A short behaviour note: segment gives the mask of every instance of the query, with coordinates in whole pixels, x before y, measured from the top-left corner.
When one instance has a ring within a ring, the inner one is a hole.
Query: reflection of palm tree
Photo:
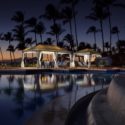
[[[10,96],[12,94],[12,90],[13,90],[11,86],[12,82],[13,84],[14,79],[14,75],[10,75],[7,77],[9,85],[8,88],[5,88],[4,92],[8,95]]]
[[[86,33],[88,34],[89,33],[93,33],[94,35],[95,48],[95,51],[97,47],[96,40],[96,33],[100,31],[98,28],[97,30],[95,26],[91,26],[91,28],[90,26]]]
[[[17,106],[15,110],[14,111],[14,112],[18,117],[22,117],[22,116],[24,113],[24,90],[23,79],[22,78],[18,78],[17,80],[18,84],[18,86],[17,90],[15,94],[14,101],[17,103],[18,107]]]

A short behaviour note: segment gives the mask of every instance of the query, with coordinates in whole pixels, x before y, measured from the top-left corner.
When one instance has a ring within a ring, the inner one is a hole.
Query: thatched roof
[[[27,48],[23,51],[25,52],[32,51],[43,51],[54,52],[58,52],[71,53],[69,51],[64,48],[59,47],[55,45],[38,45],[33,47]]]
[[[83,54],[81,53],[86,54],[101,54],[93,49],[83,49],[78,51],[77,50],[76,54],[80,54],[78,53]]]

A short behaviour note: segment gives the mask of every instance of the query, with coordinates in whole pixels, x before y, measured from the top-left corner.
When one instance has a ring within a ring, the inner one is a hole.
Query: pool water
[[[93,73],[83,74],[54,74],[48,73],[50,74],[44,74],[24,75],[0,75],[0,124],[3,125],[24,125],[27,120],[33,113],[46,104],[50,103],[50,102],[58,97],[64,96],[65,95],[69,93],[77,93],[77,91],[82,90],[83,94],[78,96],[80,97],[79,98],[86,95],[87,94],[92,92],[103,88],[104,87],[108,86],[111,80],[114,75],[113,74],[97,73],[91,74]]]

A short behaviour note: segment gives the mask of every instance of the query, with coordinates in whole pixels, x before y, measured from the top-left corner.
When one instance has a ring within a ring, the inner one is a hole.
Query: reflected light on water
[[[0,80],[0,108],[1,112],[0,123],[6,125],[10,123],[14,125],[21,125],[31,116],[33,112],[37,110],[46,104],[57,98],[68,94],[69,99],[64,101],[69,101],[68,108],[69,110],[71,107],[70,103],[75,102],[80,98],[91,92],[101,89],[109,84],[111,80],[113,75],[111,74],[87,74],[44,74],[24,75],[1,75]],[[7,117],[8,120],[4,119],[2,119],[2,115],[3,116]]]

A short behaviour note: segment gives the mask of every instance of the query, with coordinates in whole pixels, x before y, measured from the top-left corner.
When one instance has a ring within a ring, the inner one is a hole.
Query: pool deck
[[[113,67],[108,67],[98,68],[94,67],[88,68],[86,67],[82,68],[84,67],[70,68],[36,68],[30,67],[26,68],[14,67],[15,68],[11,67],[12,68],[6,67],[8,68],[1,68],[0,70],[0,74],[11,74],[9,73],[16,74],[27,74],[42,73],[74,73],[74,74],[86,72],[125,72],[125,68]]]

